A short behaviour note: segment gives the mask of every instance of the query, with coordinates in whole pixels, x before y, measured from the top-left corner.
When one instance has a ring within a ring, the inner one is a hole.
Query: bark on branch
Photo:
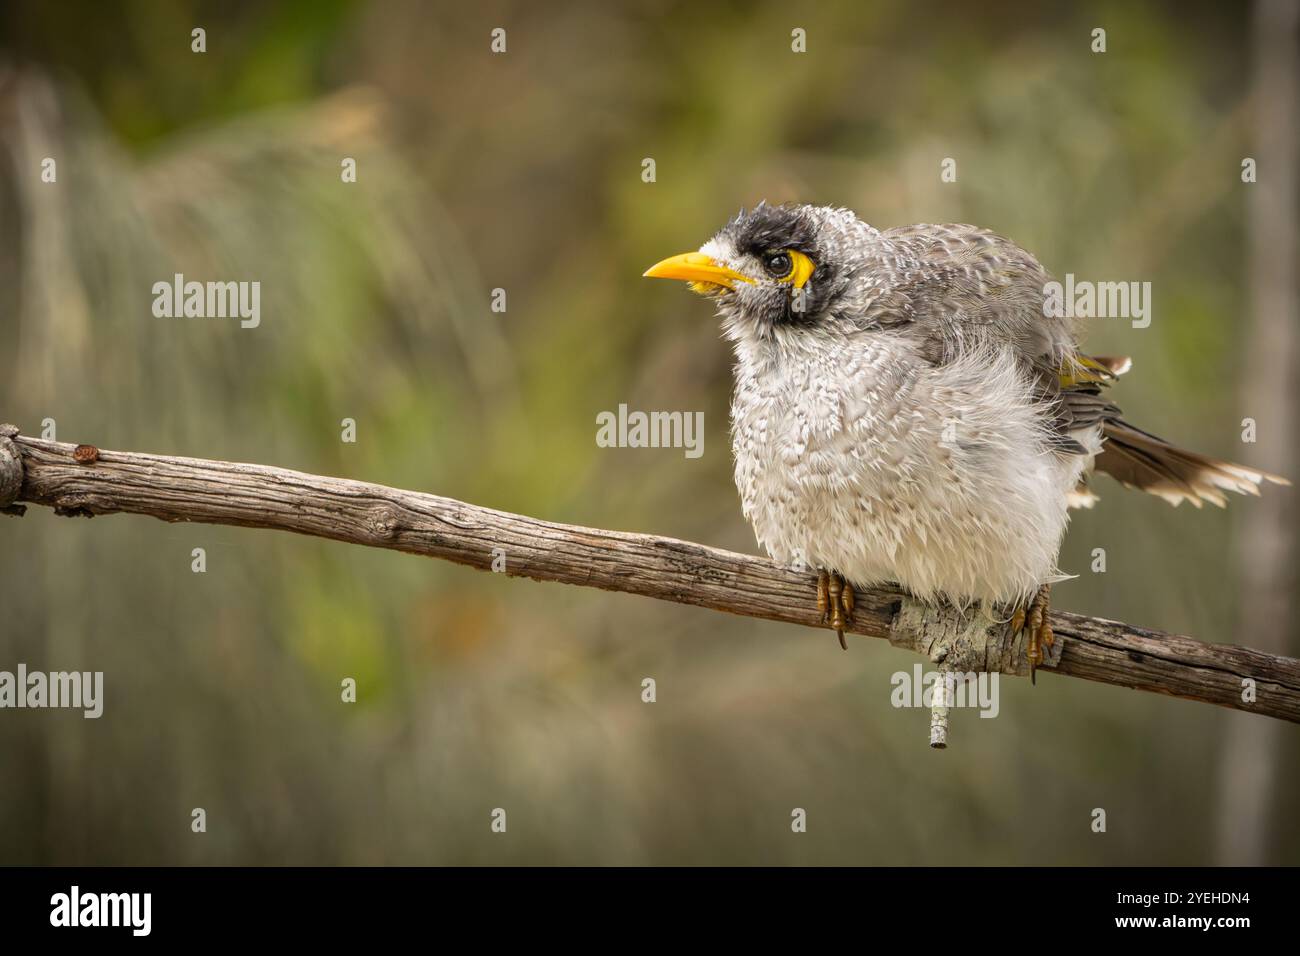
[[[17,501],[52,507],[57,514],[91,516],[121,512],[150,515],[171,522],[188,521],[280,530],[440,558],[484,570],[491,568],[494,549],[505,549],[507,574],[618,591],[793,624],[819,628],[813,573],[781,568],[768,560],[671,538],[559,524],[429,494],[251,464],[101,450],[19,436],[14,426],[0,426],[0,511],[21,514]],[[1053,610],[1051,621],[1057,640],[1042,671],[1196,700],[1300,723],[1300,661],[1231,645],[1216,645],[1118,622]],[[1028,674],[1022,641],[1010,638],[1004,625],[948,608],[920,605],[895,588],[860,589],[849,631],[918,651],[946,670]],[[1242,700],[1247,680],[1254,682],[1254,701]]]

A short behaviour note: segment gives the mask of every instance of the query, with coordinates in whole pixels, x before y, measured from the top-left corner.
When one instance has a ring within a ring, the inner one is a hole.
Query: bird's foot
[[[1054,636],[1049,619],[1051,585],[1043,585],[1027,605],[1023,604],[1017,607],[1012,616],[1010,624],[1013,637],[1023,631],[1027,632],[1027,658],[1030,665],[1031,683],[1036,683],[1035,675],[1037,667],[1043,663],[1045,658],[1044,649],[1053,646]]]
[[[823,570],[819,572],[817,588],[817,605],[822,621],[835,631],[842,649],[847,650],[844,634],[844,630],[851,619],[854,608],[854,592],[850,583],[842,577],[832,572]]]

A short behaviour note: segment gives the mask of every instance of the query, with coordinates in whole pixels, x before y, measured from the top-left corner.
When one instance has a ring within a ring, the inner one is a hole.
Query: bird
[[[758,543],[778,564],[817,570],[816,602],[821,622],[836,632],[841,648],[854,608],[854,588],[894,583],[919,600],[967,609],[977,605],[1024,639],[1031,679],[1054,640],[1050,622],[1050,586],[1068,578],[1057,564],[1071,508],[1090,507],[1099,499],[1088,480],[1096,471],[1172,503],[1226,505],[1226,492],[1258,495],[1261,483],[1290,484],[1279,476],[1180,448],[1126,421],[1106,390],[1132,366],[1129,358],[1088,355],[1080,350],[1081,322],[1044,305],[1051,276],[1034,255],[993,231],[967,224],[918,224],[880,230],[840,207],[765,203],[741,211],[697,250],[661,260],[643,273],[647,277],[683,280],[713,303],[736,359],[730,418],[735,484]]]

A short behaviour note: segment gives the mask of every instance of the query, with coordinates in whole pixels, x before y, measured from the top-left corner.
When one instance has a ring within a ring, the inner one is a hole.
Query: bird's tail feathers
[[[1225,491],[1259,496],[1259,486],[1265,481],[1281,485],[1291,485],[1285,478],[1242,465],[1215,459],[1177,447],[1116,417],[1105,422],[1103,433],[1105,441],[1101,452],[1095,459],[1095,469],[1106,473],[1124,485],[1154,494],[1175,505],[1189,500],[1198,509],[1205,500],[1223,508],[1227,502]]]

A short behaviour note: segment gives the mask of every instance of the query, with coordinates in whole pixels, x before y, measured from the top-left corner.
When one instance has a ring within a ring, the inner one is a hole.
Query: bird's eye
[[[793,261],[788,253],[782,252],[769,255],[764,261],[765,271],[774,278],[785,279],[789,277],[793,268]]]

